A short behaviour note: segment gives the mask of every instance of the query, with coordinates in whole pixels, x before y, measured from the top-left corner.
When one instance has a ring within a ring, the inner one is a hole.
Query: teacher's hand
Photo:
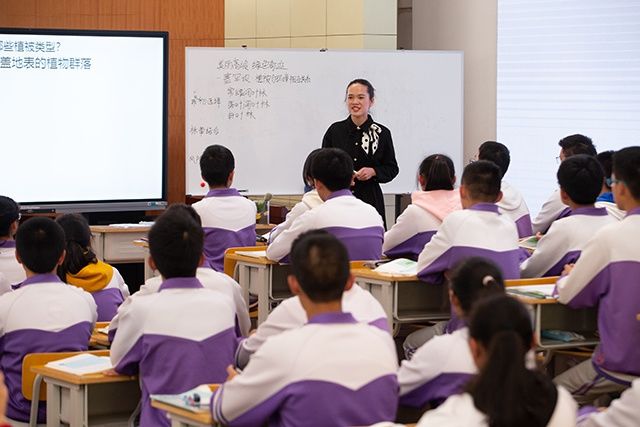
[[[368,167],[364,167],[357,171],[356,170],[355,177],[356,179],[362,181],[366,181],[372,178],[372,177],[376,176],[376,173],[375,169]]]

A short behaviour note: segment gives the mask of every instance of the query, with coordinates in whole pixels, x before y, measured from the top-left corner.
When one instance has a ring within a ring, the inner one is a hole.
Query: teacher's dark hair
[[[441,154],[434,154],[425,158],[421,163],[419,167],[419,175],[423,177],[425,184],[424,191],[443,190],[453,190],[455,179],[455,168],[453,162],[448,156]]]
[[[347,86],[347,90],[348,92],[348,88],[354,84],[360,84],[366,87],[369,96],[373,101],[375,94],[375,90],[373,86],[368,80],[360,78],[351,81]]]

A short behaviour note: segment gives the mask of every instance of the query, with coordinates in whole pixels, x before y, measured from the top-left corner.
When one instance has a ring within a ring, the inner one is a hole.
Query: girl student
[[[418,179],[420,190],[412,193],[411,198],[412,202],[398,218],[393,227],[384,234],[383,253],[390,258],[396,258],[405,257],[413,260],[417,259],[425,244],[429,242],[446,216],[453,211],[462,209],[459,192],[454,186],[456,180],[454,164],[450,158],[443,154],[434,154],[425,158],[420,165],[418,172]]]
[[[97,321],[110,321],[115,315],[119,306],[129,295],[129,289],[117,269],[108,264],[98,260],[91,246],[91,232],[87,220],[79,214],[64,214],[55,221],[64,229],[66,255],[64,261],[58,268],[58,276],[66,283],[83,289],[92,294],[97,306],[98,316]]]

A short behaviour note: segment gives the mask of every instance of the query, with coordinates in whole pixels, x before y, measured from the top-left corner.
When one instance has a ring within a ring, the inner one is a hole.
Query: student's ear
[[[17,261],[19,264],[23,264],[20,256],[17,250],[15,252],[15,257]]]
[[[422,189],[423,191],[426,186],[426,180],[423,175],[418,174],[418,180],[421,191]]]
[[[449,298],[451,305],[453,308],[457,316],[460,318],[463,316],[462,310],[461,308],[459,299],[451,289],[449,289]]]
[[[204,253],[201,253],[200,258],[198,265],[198,267],[202,267],[203,266],[205,262],[205,258]]]
[[[497,203],[501,201],[503,197],[503,193],[504,192],[500,191],[497,197],[495,202],[493,203]]]
[[[58,266],[62,265],[65,259],[66,255],[66,250],[63,249],[63,250],[57,262],[56,267],[57,268]]]
[[[468,344],[474,361],[477,366],[479,367],[482,360],[482,351],[478,342],[473,338],[469,338]]]
[[[350,273],[346,283],[344,289],[345,292],[351,290],[355,283],[355,277]]]
[[[150,256],[148,260],[148,265],[151,269],[152,271],[156,271],[157,269],[155,262],[151,256]]]
[[[300,295],[301,291],[299,283],[294,275],[291,274],[287,276],[287,280],[290,291],[295,295]]]
[[[459,191],[461,200],[466,200],[467,198],[468,193],[465,185],[463,184],[461,184],[459,188]]]
[[[227,179],[227,187],[231,187],[231,186],[233,182],[235,170],[232,170],[229,175]]]
[[[568,195],[564,189],[560,188],[560,194],[561,200],[565,205],[569,205],[572,202]]]
[[[18,227],[19,225],[19,221],[17,220],[10,224],[9,231],[9,235],[12,239],[14,237],[17,232]]]

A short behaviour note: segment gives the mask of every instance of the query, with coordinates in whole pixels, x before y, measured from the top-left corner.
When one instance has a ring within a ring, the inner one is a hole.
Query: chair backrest
[[[35,366],[42,366],[49,362],[73,356],[82,353],[90,353],[99,356],[109,356],[109,350],[97,350],[95,351],[73,352],[36,353],[31,353],[26,355],[23,360],[22,367],[22,393],[27,400],[33,400],[33,387],[36,374],[31,371],[31,368]],[[40,390],[39,401],[46,401],[46,388],[42,387]]]
[[[538,285],[549,284],[555,284],[559,277],[560,276],[551,276],[547,277],[538,278],[520,279],[509,279],[504,281],[505,287],[516,286]]]
[[[233,254],[238,251],[264,251],[266,247],[262,246],[251,246],[247,247],[235,247],[229,248],[225,251],[223,269],[224,273],[233,278],[234,278],[235,267],[237,262],[236,260],[229,259],[227,255]]]

